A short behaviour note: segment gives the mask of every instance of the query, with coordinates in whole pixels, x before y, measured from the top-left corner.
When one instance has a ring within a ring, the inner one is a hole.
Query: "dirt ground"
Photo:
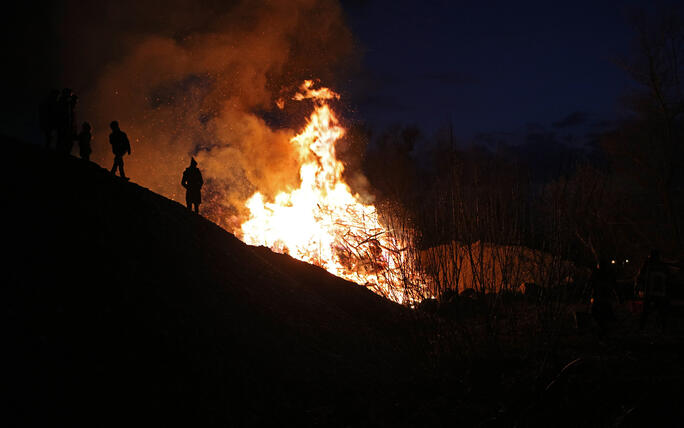
[[[188,212],[186,208],[130,182],[122,181],[95,165],[3,139],[11,166],[0,171],[12,206],[6,212],[4,271],[0,300],[0,313],[3,317],[3,386],[8,393],[0,416],[7,426],[114,426],[146,424],[156,426],[256,426],[288,424],[331,427],[402,426],[681,426],[684,419],[684,315],[678,309],[664,332],[654,316],[644,330],[639,328],[639,317],[625,304],[615,306],[616,321],[602,333],[586,315],[587,304],[552,306],[513,298],[491,311],[487,301],[465,300],[429,313],[402,307],[315,267],[262,248],[249,247],[208,220]]]

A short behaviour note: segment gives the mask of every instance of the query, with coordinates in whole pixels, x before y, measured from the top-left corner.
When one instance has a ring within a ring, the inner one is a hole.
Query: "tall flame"
[[[297,152],[300,162],[300,187],[289,192],[281,192],[269,203],[260,192],[254,193],[246,203],[251,217],[241,225],[242,239],[250,245],[265,245],[273,250],[322,267],[336,275],[367,286],[376,292],[400,303],[407,302],[404,286],[406,282],[403,266],[405,261],[404,246],[389,230],[381,225],[375,206],[361,203],[359,194],[353,194],[342,178],[344,166],[336,157],[335,144],[345,133],[327,102],[331,99],[338,99],[340,95],[327,88],[313,89],[313,81],[306,80],[293,100],[312,99],[315,107],[303,131],[290,140]]]

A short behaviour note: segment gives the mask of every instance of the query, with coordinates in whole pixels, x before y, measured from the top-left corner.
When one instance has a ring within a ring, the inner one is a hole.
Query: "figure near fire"
[[[123,157],[125,153],[131,154],[130,143],[125,132],[121,131],[118,121],[112,121],[110,125],[112,132],[109,137],[110,142],[114,156],[114,162],[111,171],[114,175],[118,167],[120,175],[123,179],[128,180],[124,172],[124,166]]]
[[[190,166],[184,170],[182,178],[181,184],[186,190],[186,204],[188,209],[193,210],[194,206],[194,213],[199,213],[199,206],[201,203],[201,189],[203,184],[203,180],[201,172],[197,167],[197,163],[194,158],[191,158]]]

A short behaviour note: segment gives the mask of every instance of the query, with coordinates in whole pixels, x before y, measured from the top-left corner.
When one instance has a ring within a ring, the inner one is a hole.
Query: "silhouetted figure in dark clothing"
[[[78,97],[74,95],[72,90],[68,88],[64,88],[57,104],[57,150],[66,154],[70,154],[73,147],[73,143],[76,137],[75,107],[77,102]]]
[[[120,130],[119,125],[117,121],[113,121],[110,125],[112,132],[109,137],[110,144],[112,145],[112,149],[114,156],[114,162],[111,171],[114,175],[117,168],[119,169],[120,176],[125,179],[128,180],[124,172],[124,166],[123,157],[127,152],[130,156],[131,151],[130,144],[126,134]]]
[[[81,131],[78,135],[79,153],[81,158],[88,161],[92,151],[90,142],[92,138],[91,133],[91,125],[87,122],[83,122]]]
[[[190,167],[186,168],[183,174],[181,183],[184,188],[186,188],[186,202],[188,209],[192,210],[194,204],[194,212],[199,213],[199,206],[201,203],[201,190],[203,183],[203,179],[200,171],[197,167],[196,161],[192,157]]]
[[[666,327],[669,310],[669,300],[667,294],[667,267],[660,258],[658,250],[653,250],[642,266],[637,277],[637,283],[639,294],[643,294],[644,304],[639,327],[644,328],[647,322],[649,315],[654,312],[658,312],[663,329]]]
[[[608,323],[614,320],[614,315],[611,301],[615,292],[617,283],[615,274],[612,270],[607,260],[602,259],[597,267],[592,273],[590,280],[592,291],[592,300],[591,313],[599,328],[601,336],[605,333]]]
[[[55,138],[55,134],[58,128],[58,124],[59,118],[58,114],[59,102],[59,90],[55,89],[54,88],[41,104],[39,110],[39,121],[41,130],[45,137],[45,148],[51,148],[53,139]]]

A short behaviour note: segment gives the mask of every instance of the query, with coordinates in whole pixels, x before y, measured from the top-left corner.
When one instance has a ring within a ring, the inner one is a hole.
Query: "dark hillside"
[[[269,251],[250,247],[206,219],[189,213],[182,205],[115,177],[97,165],[4,139],[5,160],[2,175],[5,203],[4,266],[1,302],[6,332],[3,345],[7,375],[2,379],[11,397],[6,415],[28,426],[154,424],[159,425],[255,424],[286,420],[308,424],[319,422],[348,424],[347,418],[372,420],[366,403],[390,385],[408,382],[422,346],[408,333],[412,315],[406,309],[380,298],[364,288],[335,277],[321,269]]]

